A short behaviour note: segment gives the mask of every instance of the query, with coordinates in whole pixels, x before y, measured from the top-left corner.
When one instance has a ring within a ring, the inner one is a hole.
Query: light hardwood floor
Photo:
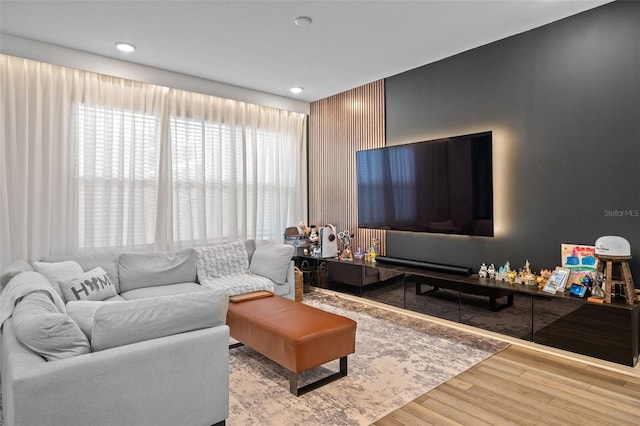
[[[423,425],[580,425],[640,425],[640,377],[628,375],[518,346],[512,345],[376,422],[374,426]]]

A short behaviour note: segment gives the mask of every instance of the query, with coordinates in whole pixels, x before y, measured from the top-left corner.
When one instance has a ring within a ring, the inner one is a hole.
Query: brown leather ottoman
[[[330,382],[347,375],[347,355],[355,352],[356,322],[348,318],[334,314],[278,296],[272,296],[230,303],[227,315],[227,324],[230,328],[230,333],[233,338],[265,356],[289,370],[290,374],[290,392],[297,396]],[[340,360],[340,371],[298,389],[298,374],[339,358]]]

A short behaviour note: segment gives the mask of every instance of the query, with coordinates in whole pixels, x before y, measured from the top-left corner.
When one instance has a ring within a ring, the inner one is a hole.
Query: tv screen
[[[364,228],[484,236],[493,236],[492,131],[480,133],[361,151],[356,152],[358,204],[358,226]]]

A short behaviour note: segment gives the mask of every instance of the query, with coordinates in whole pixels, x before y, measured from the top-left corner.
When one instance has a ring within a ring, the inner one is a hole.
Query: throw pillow
[[[71,301],[66,304],[67,315],[78,325],[81,330],[90,341],[92,336],[92,331],[96,310],[106,304],[115,302],[98,301],[82,300],[80,301]]]
[[[121,253],[118,257],[118,269],[121,293],[139,288],[152,287],[171,284],[192,282],[196,282],[196,257],[193,249],[185,249],[175,252],[129,253]]]
[[[210,278],[217,278],[225,276],[247,272],[249,268],[248,256],[245,244],[241,241],[217,246],[212,246],[195,249],[197,261],[197,272],[199,280]]]
[[[114,252],[108,251],[96,251],[91,253],[57,256],[48,256],[40,260],[43,262],[58,262],[71,260],[77,262],[82,267],[83,271],[88,271],[100,266],[108,273],[110,278],[115,286],[117,293],[120,293],[117,258]]]
[[[207,291],[119,302],[105,303],[95,311],[91,342],[91,347],[96,351],[152,339],[171,335],[225,324],[228,304],[228,297],[219,291],[209,290]]]
[[[23,345],[42,356],[48,361],[58,360],[91,352],[89,342],[76,323],[66,314],[59,312],[47,292],[37,291],[28,294],[18,303],[13,312],[12,317],[14,331],[17,339]]]
[[[69,281],[60,284],[61,289],[64,297],[67,302],[75,300],[91,300],[100,301],[117,295],[115,287],[108,274],[101,267],[97,267]]]
[[[74,261],[62,261],[60,262],[34,262],[33,266],[36,272],[43,274],[49,281],[61,297],[63,296],[60,285],[62,283],[67,282],[83,274],[85,272],[78,263]]]
[[[287,274],[295,249],[292,245],[281,244],[274,241],[260,243],[256,245],[256,249],[253,254],[250,266],[250,272],[254,274],[263,276],[268,278],[277,284],[281,285],[285,283],[287,278]]]

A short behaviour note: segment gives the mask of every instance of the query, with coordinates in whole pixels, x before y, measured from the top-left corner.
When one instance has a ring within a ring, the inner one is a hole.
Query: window
[[[77,207],[77,243],[79,248],[130,247],[154,244],[155,227],[158,175],[159,143],[157,117],[114,108],[110,109],[79,104],[76,108],[77,188],[78,192]]]

